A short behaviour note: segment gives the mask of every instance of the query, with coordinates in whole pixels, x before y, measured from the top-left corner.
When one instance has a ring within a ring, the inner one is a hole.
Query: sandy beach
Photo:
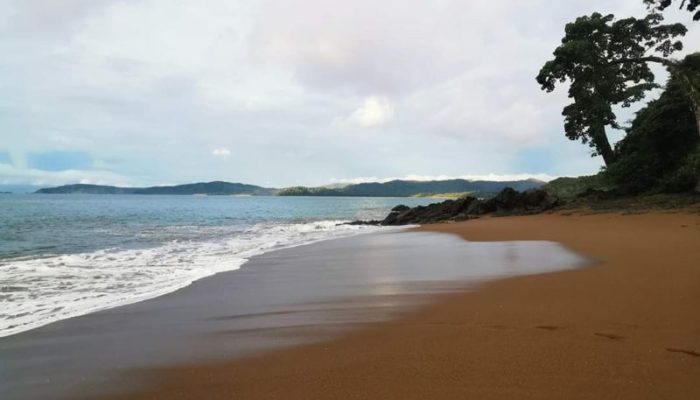
[[[421,230],[452,233],[471,241],[536,240],[556,241],[599,262],[596,267],[508,279],[485,284],[475,292],[445,295],[440,302],[396,321],[380,323],[335,341],[300,346],[242,360],[187,365],[141,372],[148,383],[142,390],[121,395],[125,399],[265,399],[392,398],[489,399],[514,398],[581,399],[700,398],[700,215],[651,213],[639,215],[608,214],[567,216],[553,214],[523,217],[487,218],[460,223],[425,226]]]
[[[15,335],[0,338],[0,397],[4,400],[89,398],[128,391],[141,386],[149,375],[140,371],[166,366],[229,361],[291,347],[338,338],[362,330],[370,324],[399,318],[441,298],[441,294],[465,291],[486,280],[585,267],[591,262],[553,242],[542,241],[496,242],[487,243],[467,242],[452,234],[388,229],[370,233],[274,251],[254,257],[240,269],[217,274],[160,297],[63,320]]]

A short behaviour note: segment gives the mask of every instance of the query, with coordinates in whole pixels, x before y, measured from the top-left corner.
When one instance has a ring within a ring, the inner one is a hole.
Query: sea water
[[[400,203],[412,206],[430,203],[432,199],[402,198],[274,197],[107,195],[37,195],[0,195],[0,337],[14,334],[60,320],[160,296],[188,285],[194,281],[219,272],[237,269],[251,257],[273,250],[297,246],[331,238],[344,237],[380,229],[376,227],[340,225],[349,220],[383,218],[392,207]]]

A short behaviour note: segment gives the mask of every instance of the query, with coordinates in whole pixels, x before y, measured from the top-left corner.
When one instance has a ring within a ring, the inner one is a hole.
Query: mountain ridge
[[[72,184],[55,187],[38,189],[35,193],[40,194],[101,194],[105,195],[114,194],[161,195],[198,195],[202,194],[209,195],[272,195],[276,194],[277,189],[265,188],[260,186],[240,183],[235,183],[220,181],[213,181],[167,186],[137,187],[131,188],[103,185],[81,184]]]
[[[537,188],[546,183],[535,179],[506,181],[469,180],[461,179],[429,181],[395,180],[385,182],[371,182],[329,187],[330,186],[309,187],[299,186],[280,189],[263,187],[249,184],[218,181],[193,183],[167,186],[137,187],[133,188],[103,185],[81,184],[73,184],[39,189],[34,193],[41,194],[104,194],[173,195],[216,195],[287,196],[329,196],[352,197],[408,197],[421,195],[459,193],[469,193],[479,196],[486,196],[494,194],[507,187],[520,191]]]
[[[282,189],[277,195],[284,196],[330,196],[407,197],[430,194],[469,193],[479,196],[493,195],[507,187],[520,191],[536,188],[543,186],[546,182],[533,179],[508,181],[467,180],[463,179],[451,179],[449,180],[424,181],[394,180],[382,183],[376,182],[353,184],[340,188],[314,187],[305,187],[301,186]]]

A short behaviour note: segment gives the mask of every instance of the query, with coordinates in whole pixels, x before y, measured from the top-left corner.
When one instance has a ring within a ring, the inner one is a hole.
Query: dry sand
[[[601,262],[594,267],[542,275],[513,278],[483,285],[478,291],[446,296],[440,302],[401,320],[373,325],[365,330],[335,341],[298,347],[253,358],[217,364],[183,366],[144,372],[148,382],[141,392],[123,395],[129,399],[328,399],[365,398],[398,399],[521,399],[525,398],[542,399],[700,399],[700,215],[670,214],[618,215],[604,214],[584,216],[541,215],[525,217],[487,218],[459,223],[427,226],[420,229],[455,233],[469,240],[553,240]]]

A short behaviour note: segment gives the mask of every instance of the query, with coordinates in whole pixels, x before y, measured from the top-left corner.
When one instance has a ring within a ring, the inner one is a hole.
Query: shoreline
[[[339,230],[325,230],[326,236],[313,237],[304,239],[288,235],[277,240],[289,242],[277,243],[275,247],[266,248],[262,246],[255,250],[242,250],[229,252],[230,257],[226,262],[229,266],[223,269],[205,271],[205,273],[185,277],[175,284],[153,291],[147,291],[131,297],[125,297],[126,293],[110,302],[106,302],[88,307],[83,307],[66,312],[60,316],[48,315],[44,319],[5,329],[0,331],[0,339],[32,331],[47,325],[99,312],[155,299],[170,294],[187,287],[200,280],[222,273],[238,270],[252,258],[272,252],[310,245],[329,240],[349,238],[359,235],[369,234],[377,230],[352,229],[343,231]],[[43,263],[50,259],[59,259],[74,257],[80,257],[91,263],[90,257],[110,249],[93,249],[80,253],[66,253],[45,257],[29,258],[18,262]],[[289,223],[279,223],[278,227],[290,227],[295,228],[313,225],[321,226],[330,224],[335,227],[344,224],[339,220],[320,220],[311,222]],[[123,253],[137,253],[153,251],[154,252],[172,245],[172,243],[162,243],[156,246],[142,248],[136,247],[119,249]],[[222,245],[221,242],[200,243],[200,246],[213,245]],[[394,231],[406,230],[409,228],[397,227],[392,227]],[[108,262],[111,260],[103,258],[100,262]],[[158,257],[165,257],[161,253]],[[9,262],[17,262],[16,259]],[[187,249],[192,252],[192,248]]]
[[[363,330],[374,323],[407,315],[443,294],[466,290],[472,285],[499,277],[538,273],[587,265],[587,261],[551,242],[469,244],[452,234],[387,230],[274,251],[254,257],[239,270],[224,272],[197,281],[177,291],[152,299],[60,321],[29,331],[0,339],[0,357],[5,363],[0,381],[0,397],[11,399],[95,397],[133,388],[146,377],[140,371],[166,366],[226,361],[316,342],[325,342]]]
[[[299,346],[243,360],[195,364],[141,371],[148,383],[142,390],[110,398],[261,398],[469,398],[700,398],[700,320],[696,317],[700,304],[700,269],[695,265],[700,258],[700,216],[685,214],[651,214],[635,215],[604,214],[580,216],[550,214],[521,217],[485,218],[458,223],[424,226],[419,231],[451,233],[472,241],[535,240],[555,241],[575,251],[601,261],[598,267],[512,278],[485,283],[477,291],[446,295],[438,302],[401,319],[377,324],[330,342]]]

